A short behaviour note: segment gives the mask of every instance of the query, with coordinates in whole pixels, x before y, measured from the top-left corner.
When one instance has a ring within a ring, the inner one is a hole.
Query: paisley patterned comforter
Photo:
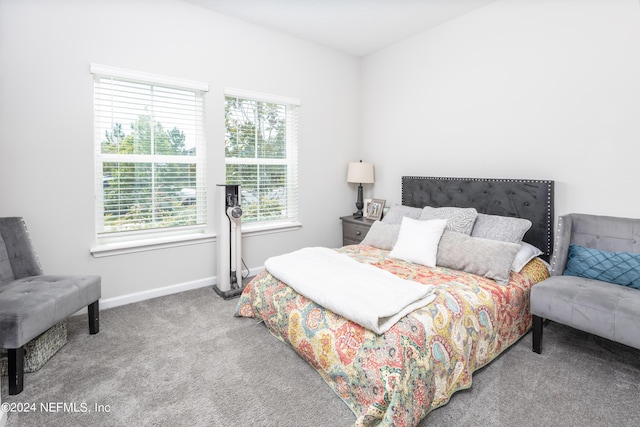
[[[519,273],[512,272],[508,286],[500,286],[493,280],[459,271],[439,267],[430,268],[388,257],[388,252],[370,246],[352,245],[337,250],[363,262],[385,269],[400,277],[435,286],[436,299],[433,303],[406,316],[383,334],[379,335],[327,310],[304,297],[266,272],[261,273],[245,289],[236,307],[236,316],[261,318],[273,335],[287,343],[318,371],[324,379],[356,415],[355,426],[415,426],[433,409],[445,404],[455,391],[471,387],[471,374],[491,361],[528,331],[531,325],[529,298],[531,286],[549,276],[545,263],[535,258]]]

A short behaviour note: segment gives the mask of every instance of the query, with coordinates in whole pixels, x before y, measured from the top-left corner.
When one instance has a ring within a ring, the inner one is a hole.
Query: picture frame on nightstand
[[[364,199],[363,216],[368,219],[369,205],[371,203],[372,199]]]
[[[382,217],[385,201],[384,199],[372,199],[368,206],[367,211],[366,209],[367,214],[367,218],[373,220],[380,220]]]

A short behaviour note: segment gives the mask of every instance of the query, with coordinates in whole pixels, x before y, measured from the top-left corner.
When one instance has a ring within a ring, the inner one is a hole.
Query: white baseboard
[[[210,277],[201,279],[153,289],[104,299],[100,299],[99,305],[101,310],[112,308],[133,303],[173,294],[214,285],[217,283],[217,276]],[[249,268],[249,276],[253,276],[263,271],[264,267]],[[86,309],[82,309],[73,315],[87,314]]]
[[[209,286],[213,286],[216,282],[216,277],[210,277],[194,281],[186,282],[154,289],[119,296],[100,300],[99,304],[101,310],[120,306],[142,301],[177,293]]]

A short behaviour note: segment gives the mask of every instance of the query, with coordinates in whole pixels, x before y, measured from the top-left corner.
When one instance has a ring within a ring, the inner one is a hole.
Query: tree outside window
[[[240,184],[244,222],[265,222],[297,219],[297,177],[296,171],[297,107],[280,103],[268,102],[236,96],[227,96],[225,106],[225,124],[226,128],[225,143],[226,177],[228,184]]]
[[[97,176],[97,229],[99,237],[132,231],[155,230],[175,230],[181,227],[206,227],[204,136],[203,128],[204,114],[204,91],[166,83],[167,78],[161,77],[163,84],[155,83],[157,76],[100,66],[92,66],[95,85],[96,166]]]

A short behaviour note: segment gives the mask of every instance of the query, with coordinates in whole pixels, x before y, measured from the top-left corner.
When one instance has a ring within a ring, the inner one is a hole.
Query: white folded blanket
[[[433,285],[427,285],[399,278],[391,273],[371,265],[363,264],[348,256],[327,248],[311,247],[267,259],[264,266],[271,274],[314,302],[379,334],[384,333],[405,315],[432,302],[435,297],[433,293]]]

